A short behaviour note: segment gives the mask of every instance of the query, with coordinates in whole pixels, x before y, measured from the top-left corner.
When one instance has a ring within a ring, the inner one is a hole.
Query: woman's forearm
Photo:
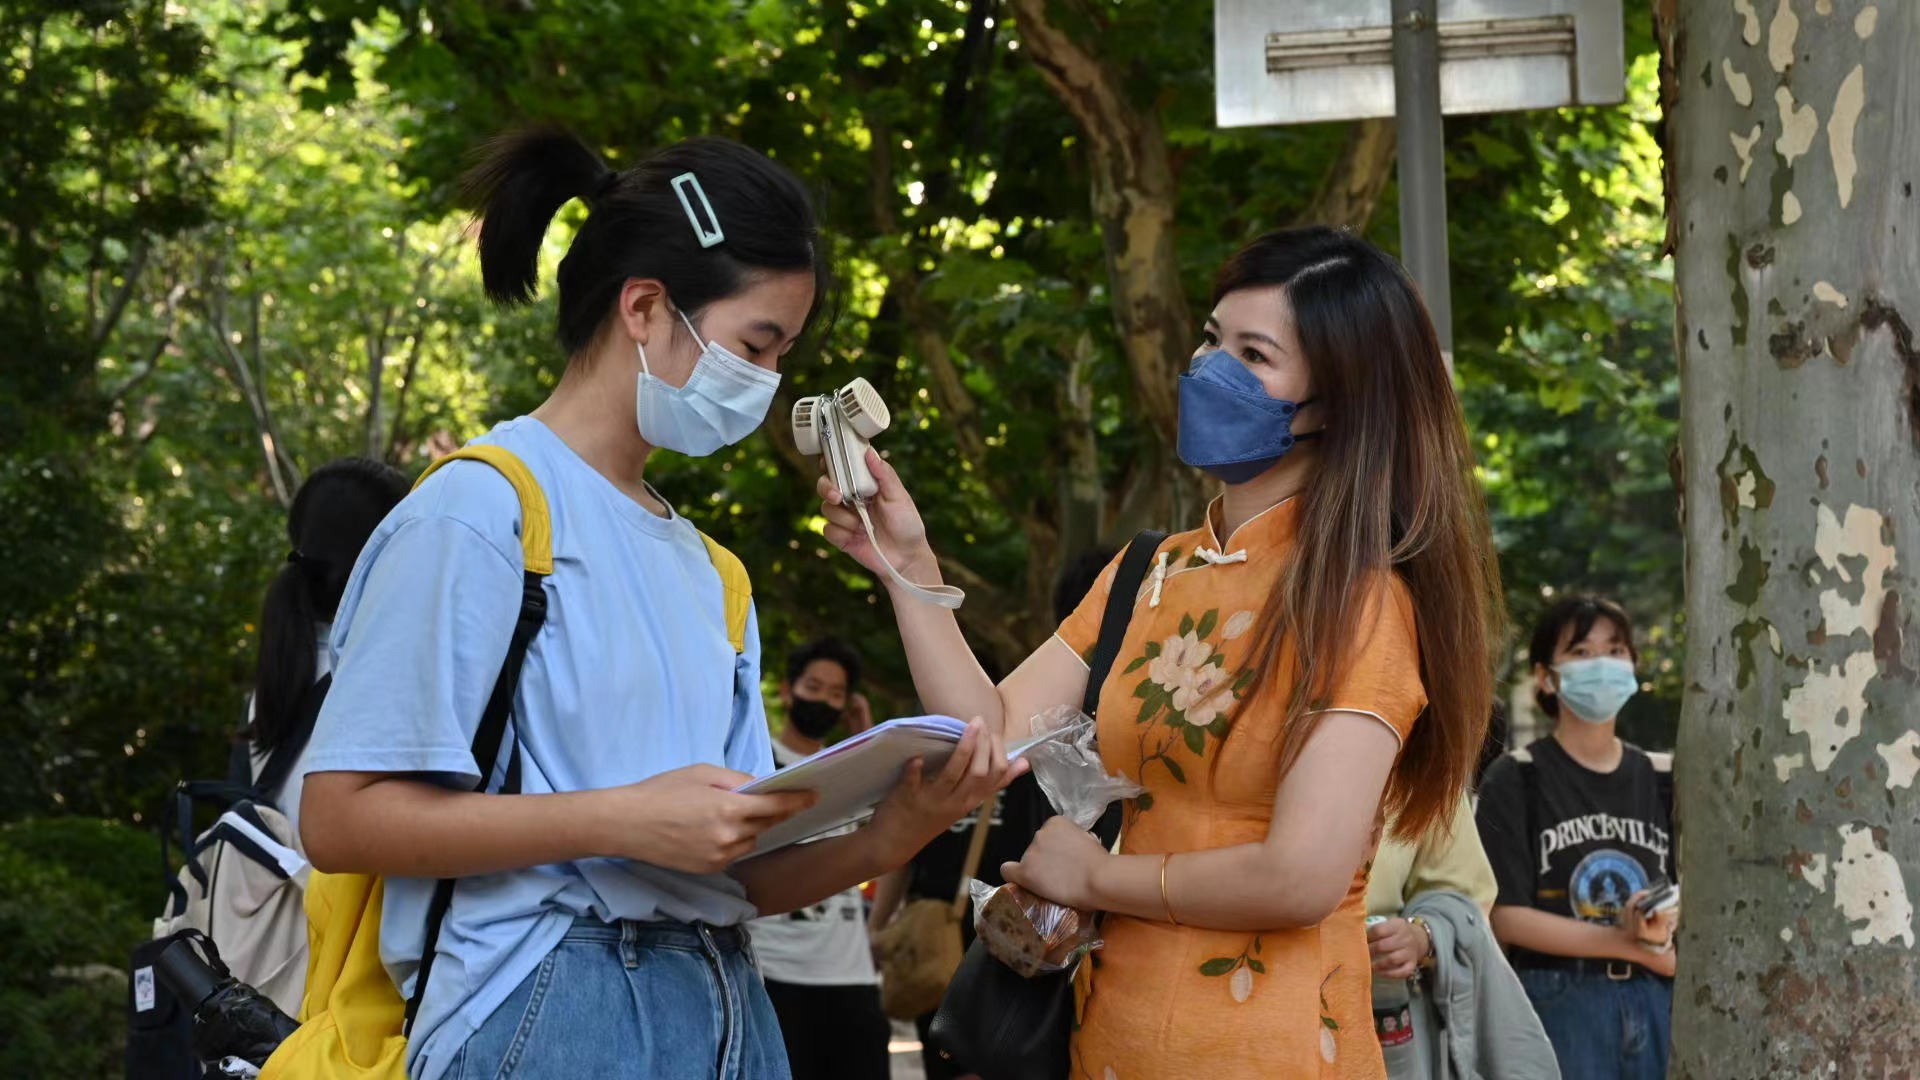
[[[992,731],[1005,734],[1005,710],[998,690],[978,662],[967,643],[953,611],[920,600],[889,581],[889,591],[917,694],[924,709],[968,721],[978,716]],[[937,558],[929,551],[900,568],[903,576],[924,584],[940,584]]]
[[[597,838],[603,835],[592,793],[505,795],[455,791],[399,776],[351,773],[314,773],[304,786],[300,824],[302,840],[310,862],[322,872],[347,872],[423,878],[476,876],[604,855]]]
[[[1093,908],[1140,918],[1219,930],[1268,930],[1317,925],[1337,908],[1356,869],[1324,866],[1312,858],[1290,860],[1267,844],[1253,843],[1174,854],[1166,864],[1166,890],[1162,894],[1162,855],[1122,855],[1106,857],[1092,877]]]

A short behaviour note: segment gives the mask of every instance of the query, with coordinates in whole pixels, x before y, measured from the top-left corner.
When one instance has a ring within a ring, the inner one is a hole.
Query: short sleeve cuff
[[[480,777],[475,771],[475,762],[471,748],[420,748],[416,749],[340,749],[308,755],[301,763],[304,776],[322,772],[360,772],[398,774],[431,774],[445,778],[453,783],[470,787],[479,782]]]

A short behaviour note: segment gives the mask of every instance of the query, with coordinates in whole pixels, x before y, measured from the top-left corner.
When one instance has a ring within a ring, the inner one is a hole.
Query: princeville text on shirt
[[[1605,841],[1620,841],[1655,853],[1660,858],[1660,865],[1668,865],[1667,859],[1670,849],[1670,837],[1668,832],[1641,820],[1619,817],[1604,813],[1594,813],[1564,821],[1551,828],[1541,830],[1539,837],[1539,873],[1550,873],[1550,857],[1557,852],[1581,843]]]

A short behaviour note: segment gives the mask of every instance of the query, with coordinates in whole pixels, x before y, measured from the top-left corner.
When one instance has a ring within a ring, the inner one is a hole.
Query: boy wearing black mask
[[[869,950],[865,911],[859,889],[849,889],[810,907],[751,923],[751,941],[781,1026],[794,1079],[888,1080],[890,1027],[881,1009],[877,975]],[[857,689],[862,666],[859,655],[846,643],[827,637],[792,650],[779,694],[786,722],[773,739],[774,762],[782,769],[819,751],[843,724],[848,735],[871,726],[865,700]]]

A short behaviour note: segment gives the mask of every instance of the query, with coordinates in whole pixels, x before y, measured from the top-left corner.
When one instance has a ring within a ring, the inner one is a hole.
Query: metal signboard
[[[1290,124],[1394,116],[1393,0],[1215,0],[1217,123],[1222,127]],[[1461,114],[1618,103],[1624,97],[1624,46],[1621,0],[1436,0],[1441,112]]]

